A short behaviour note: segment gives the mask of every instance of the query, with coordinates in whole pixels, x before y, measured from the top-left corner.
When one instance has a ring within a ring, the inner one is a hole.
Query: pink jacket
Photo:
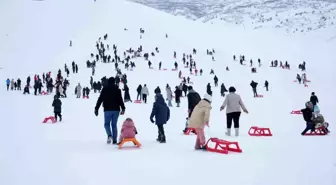
[[[127,120],[123,123],[122,127],[121,132],[122,137],[125,138],[134,138],[136,134],[136,127],[134,126],[134,122],[131,120]]]

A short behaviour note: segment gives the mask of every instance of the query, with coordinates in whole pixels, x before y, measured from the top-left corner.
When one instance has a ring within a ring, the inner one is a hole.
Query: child
[[[132,119],[131,118],[127,118],[124,122],[122,126],[121,133],[119,139],[119,143],[117,144],[119,144],[126,138],[134,138],[137,133],[137,130]]]
[[[153,105],[152,112],[150,116],[150,120],[151,122],[156,124],[158,128],[158,136],[157,141],[161,143],[166,143],[166,139],[163,125],[166,124],[170,117],[170,110],[165,101],[162,95],[162,94],[159,93],[155,95],[155,101]],[[155,116],[155,122],[153,119]]]
[[[59,100],[59,96],[55,95],[54,98],[52,105],[54,108],[54,113],[55,117],[54,115],[56,122],[57,120],[57,115],[60,119],[61,122],[62,120],[61,109],[62,103],[60,99]]]
[[[197,137],[195,145],[195,149],[197,150],[201,149],[202,150],[206,150],[205,142],[204,126],[209,126],[210,110],[212,109],[211,104],[212,98],[209,94],[205,94],[207,95],[204,95],[204,99],[199,102],[194,109],[190,118],[189,122],[188,127],[196,129]]]

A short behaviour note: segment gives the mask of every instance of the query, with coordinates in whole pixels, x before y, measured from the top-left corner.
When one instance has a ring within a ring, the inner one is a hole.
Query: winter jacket
[[[201,97],[200,96],[197,92],[193,90],[189,90],[189,93],[187,94],[188,102],[188,108],[189,110],[193,110],[196,105],[201,101]]]
[[[62,85],[59,85],[58,88],[58,92],[61,94],[63,94],[63,89]],[[78,90],[77,88],[77,92],[78,94]]]
[[[11,81],[8,79],[6,81],[6,85],[8,85],[9,86]]]
[[[250,86],[254,89],[256,89],[258,84],[259,83],[257,83],[253,81],[250,83]]]
[[[95,109],[98,110],[101,104],[103,103],[104,111],[120,111],[120,107],[122,110],[123,111],[125,111],[125,106],[122,97],[121,91],[112,80],[109,79],[108,82],[108,86],[104,87],[103,88],[97,101]]]
[[[227,107],[226,108],[226,113],[229,114],[227,113],[237,112],[241,112],[241,108],[245,111],[247,110],[241,98],[238,94],[231,92],[226,96],[224,101],[222,105],[223,108]]]
[[[134,127],[134,122],[131,120],[125,120],[122,126],[121,131],[122,138],[134,138],[137,132],[135,125]]]
[[[81,94],[82,87],[79,85],[77,85],[76,88],[76,95],[80,96]],[[62,92],[60,91],[59,91],[60,93]],[[60,87],[61,87],[61,86],[60,85]]]
[[[62,103],[60,99],[56,98],[53,100],[52,106],[54,107],[54,113],[61,113],[61,109]]]
[[[147,87],[148,86],[144,86],[143,88],[142,86],[141,93],[142,94],[144,94],[149,95],[149,91]]]
[[[315,105],[319,102],[317,96],[316,95],[312,95],[310,98],[310,103],[311,101],[313,105]]]
[[[171,88],[169,87],[167,87],[166,90],[167,96],[167,100],[170,101],[171,101],[173,97]]]
[[[155,116],[155,124],[158,125],[162,125],[167,123],[167,122],[170,118],[170,110],[166,103],[165,102],[163,97],[161,94],[157,94],[155,97],[156,99],[153,105],[152,111],[150,116],[150,120],[153,122],[154,121],[153,119]]]
[[[210,116],[210,112],[212,108],[210,102],[204,99],[203,99],[196,105],[191,115],[188,126],[190,128],[204,128],[205,123],[208,123],[209,121]]]
[[[312,122],[313,114],[313,110],[312,110],[307,107],[305,109],[301,109],[302,114],[304,119],[307,123],[311,123]]]

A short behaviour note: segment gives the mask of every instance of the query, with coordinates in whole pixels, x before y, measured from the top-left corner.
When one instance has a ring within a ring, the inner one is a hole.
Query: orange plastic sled
[[[137,140],[136,138],[126,138],[118,145],[119,147],[119,149],[121,149],[123,145],[127,142],[133,142],[138,148],[142,146],[141,145]]]

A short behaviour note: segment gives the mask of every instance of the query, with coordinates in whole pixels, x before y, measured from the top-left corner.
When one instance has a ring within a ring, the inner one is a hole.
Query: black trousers
[[[157,125],[158,128],[158,132],[159,138],[162,137],[166,136],[165,135],[163,124],[161,125]]]
[[[239,128],[239,120],[241,113],[242,112],[234,112],[230,113],[227,113],[227,128],[231,129],[230,128],[232,127],[232,119],[234,123],[234,128]]]
[[[59,118],[60,122],[62,120],[62,116],[60,112],[55,112],[54,115],[56,122],[57,120],[57,115],[60,119]]]
[[[142,99],[146,104],[147,102],[147,95],[146,94],[142,94]]]
[[[137,100],[141,99],[141,94],[139,92],[137,95]]]

